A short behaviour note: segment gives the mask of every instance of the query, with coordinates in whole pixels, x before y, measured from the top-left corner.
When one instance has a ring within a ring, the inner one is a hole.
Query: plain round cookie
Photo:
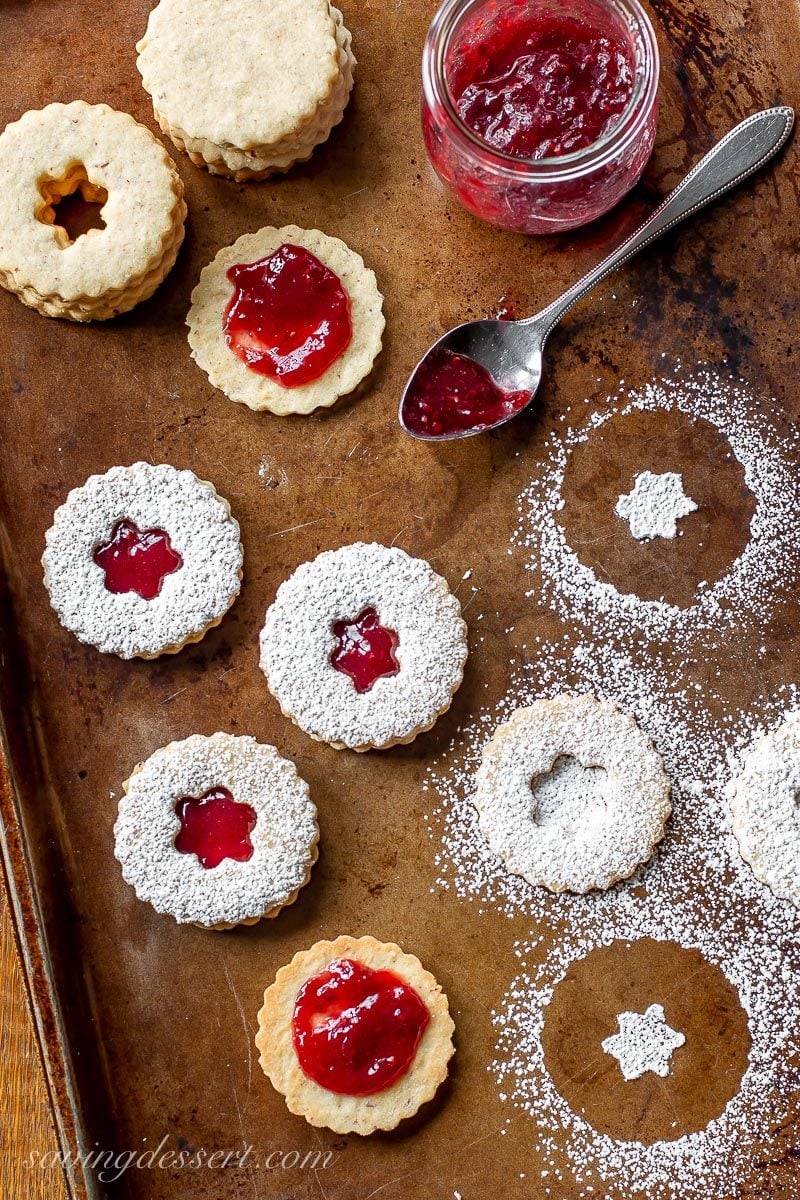
[[[671,810],[670,785],[660,755],[632,718],[611,704],[588,695],[561,695],[517,710],[509,720],[500,725],[485,749],[477,775],[474,801],[481,829],[491,849],[503,860],[509,871],[554,892],[604,890],[632,874],[650,855],[663,836]],[[602,810],[584,823],[580,803],[567,803],[546,822],[539,824],[533,786],[538,779],[549,776],[561,758],[573,758],[584,768],[601,768],[605,773]]]
[[[182,183],[168,154],[152,134],[129,115],[101,105],[76,101],[27,112],[0,134],[0,184],[4,193],[3,219],[0,223],[0,283],[29,306],[47,315],[80,321],[105,320],[128,310],[151,295],[173,265],[183,238],[186,212]],[[72,191],[85,174],[89,186],[108,193],[102,209],[103,229],[91,229],[71,243],[62,228],[52,222],[54,200]]]
[[[324,0],[231,0],[161,0],[151,13],[145,34],[137,45],[139,70],[161,128],[197,165],[238,180],[262,179],[308,159],[341,120],[352,89],[355,61],[341,13]]]
[[[243,557],[239,525],[233,517],[228,502],[219,496],[212,484],[199,479],[191,471],[141,462],[125,467],[115,467],[102,475],[91,475],[81,487],[73,489],[55,513],[42,558],[45,586],[60,623],[81,641],[124,658],[152,658],[177,652],[187,644],[199,641],[211,627],[218,625],[240,592]],[[183,561],[181,568],[164,576],[159,594],[148,601],[135,592],[113,593],[106,588],[104,571],[94,560],[95,550],[109,539],[117,522],[128,519],[140,529],[156,528],[164,530]]]
[[[319,833],[316,809],[293,763],[281,757],[273,746],[261,744],[251,737],[217,733],[209,737],[198,735],[164,746],[136,768],[125,784],[114,831],[116,855],[124,877],[140,899],[179,922],[223,930],[273,917],[296,900],[300,890],[308,883],[318,852]],[[179,853],[174,842],[181,825],[174,806],[184,797],[198,797],[217,787],[227,787],[236,802],[251,805],[258,818],[250,837],[254,852],[248,861],[225,860],[212,869],[205,869],[195,854]]]
[[[778,729],[758,739],[744,757],[740,773],[731,786],[731,805],[734,831],[742,857],[750,866],[755,876],[777,896],[800,906],[800,820],[798,816],[798,804],[800,796],[800,710],[787,714]]]
[[[260,666],[283,712],[312,738],[360,752],[409,742],[426,730],[448,709],[462,680],[467,653],[467,632],[458,601],[443,578],[425,560],[412,557],[403,550],[374,543],[357,543],[324,553],[302,565],[279,588],[274,602],[268,610],[260,641]],[[336,622],[354,620],[368,608],[376,609],[381,625],[395,631],[399,640],[395,653],[399,672],[378,678],[367,692],[357,692],[350,677],[334,668],[330,659],[337,645],[333,627]]]
[[[280,228],[266,227],[253,234],[245,234],[230,246],[224,247],[204,269],[193,292],[187,320],[192,357],[207,374],[211,383],[233,400],[258,411],[267,410],[277,415],[307,414],[320,407],[330,407],[340,397],[353,391],[369,374],[380,351],[385,323],[382,310],[383,300],[373,271],[366,267],[362,258],[341,241],[316,230],[303,230],[293,225]],[[227,346],[222,321],[234,290],[226,272],[235,264],[258,262],[286,244],[301,245],[338,276],[351,304],[352,340],[343,354],[318,380],[290,389],[250,368]]]
[[[343,935],[332,941],[321,941],[294,956],[290,964],[280,969],[273,984],[265,991],[263,1008],[259,1011],[256,1041],[260,1065],[292,1113],[304,1117],[312,1126],[328,1128],[338,1133],[370,1134],[378,1130],[391,1130],[432,1098],[447,1075],[449,1061],[454,1053],[453,1036],[455,1026],[450,1015],[447,998],[438,983],[415,956],[403,952],[397,944],[381,942],[370,936],[355,938]],[[292,1034],[292,1019],[296,997],[303,984],[337,959],[348,958],[374,969],[392,971],[417,992],[431,1015],[409,1070],[387,1089],[365,1097],[337,1094],[321,1086],[303,1072],[295,1052]]]

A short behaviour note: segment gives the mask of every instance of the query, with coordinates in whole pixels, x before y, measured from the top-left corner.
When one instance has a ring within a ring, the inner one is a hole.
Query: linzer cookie
[[[126,881],[133,886],[138,897],[178,922],[222,929],[274,917],[294,900],[307,882],[318,853],[319,829],[308,787],[292,763],[281,757],[274,747],[257,743],[254,738],[217,733],[210,737],[195,735],[158,750],[125,781],[115,829],[115,853]]]
[[[82,322],[108,319],[127,311],[150,296],[172,268],[183,238],[186,212],[182,184],[168,153],[149,131],[128,115],[105,106],[76,101],[27,112],[0,134],[0,185],[4,194],[3,219],[0,223],[0,284],[43,314]],[[77,195],[88,205],[98,206],[98,226],[72,236],[60,222],[62,201]]]
[[[660,755],[632,718],[608,702],[586,695],[561,695],[517,710],[495,733],[483,753],[474,800],[481,829],[491,849],[504,861],[509,871],[553,892],[603,890],[632,874],[650,856],[663,835],[671,811],[670,786]]]
[[[203,271],[195,288],[187,321],[193,357],[215,385],[231,399],[256,410],[268,410],[278,415],[306,414],[320,407],[328,407],[355,388],[368,376],[381,349],[385,324],[376,277],[359,256],[341,241],[317,231],[289,226],[281,228],[267,227],[239,238],[233,245],[223,248]]]
[[[446,1077],[452,1055],[454,1026],[446,997],[438,983],[413,955],[405,954],[396,944],[379,942],[374,938],[341,936],[333,941],[322,941],[295,956],[265,992],[256,1041],[262,1068],[291,1111],[313,1124],[340,1133],[368,1134],[394,1128],[432,1098]]]
[[[208,630],[219,623],[240,592],[243,556],[239,527],[228,506],[211,484],[198,479],[191,471],[140,462],[90,477],[83,486],[72,490],[55,514],[43,557],[44,582],[60,622],[80,640],[123,658],[151,658],[178,651],[187,643],[199,641]]]
[[[800,906],[800,822],[798,818],[798,798],[800,794],[800,712],[795,711],[787,715],[776,730],[760,738],[746,753],[740,773],[730,789],[734,831],[742,857],[750,866],[756,878],[768,886],[776,896]]]
[[[454,693],[461,684],[467,653],[466,629],[458,601],[442,578],[427,563],[397,548],[359,543],[324,553],[299,567],[279,588],[261,634],[261,667],[283,712],[312,737],[340,748],[364,751],[412,741],[450,707]]]
[[[262,179],[307,160],[341,120],[353,85],[354,56],[341,13],[323,0],[194,0],[162,0],[151,13],[145,34],[138,44],[138,65],[144,87],[152,98],[155,116],[163,131],[198,165],[237,180]]]

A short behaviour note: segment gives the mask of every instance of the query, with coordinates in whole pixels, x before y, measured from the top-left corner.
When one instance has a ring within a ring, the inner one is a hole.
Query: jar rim
[[[660,69],[660,56],[652,22],[639,0],[592,0],[600,6],[605,6],[621,15],[632,28],[636,53],[636,80],[631,96],[617,124],[608,132],[586,147],[565,155],[535,159],[522,159],[492,148],[461,118],[447,80],[446,61],[451,39],[462,18],[486,0],[444,0],[430,25],[423,52],[423,90],[428,107],[443,109],[458,135],[468,144],[485,169],[518,178],[553,181],[570,181],[601,168],[616,159],[637,138],[648,121],[658,88]]]

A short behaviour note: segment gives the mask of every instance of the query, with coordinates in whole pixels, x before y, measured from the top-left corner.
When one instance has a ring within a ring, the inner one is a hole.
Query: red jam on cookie
[[[463,44],[448,65],[450,81],[460,118],[490,147],[513,158],[535,160],[562,156],[588,147],[612,129],[630,102],[634,87],[635,69],[632,49],[610,31],[602,32],[587,21],[530,6],[508,4],[507,14],[494,22],[484,38],[476,34]]]
[[[142,599],[151,600],[159,595],[165,577],[183,566],[183,559],[172,547],[168,533],[158,528],[139,530],[133,521],[123,519],[114,526],[110,541],[98,547],[93,556],[94,561],[105,573],[105,588],[113,594],[136,592]]]
[[[227,345],[251,369],[276,381],[286,388],[299,387],[319,379],[341,356],[350,344],[353,332],[349,298],[336,274],[304,247],[286,243],[269,256],[256,262],[236,264],[227,271],[227,277],[235,289],[224,315],[223,324]]]
[[[250,836],[257,822],[257,814],[250,805],[236,802],[228,789],[218,786],[198,798],[184,797],[176,804],[175,810],[182,825],[173,844],[180,853],[195,854],[204,868],[213,869],[227,859],[242,862],[249,861],[254,851]]]
[[[531,398],[528,391],[509,391],[500,387],[485,368],[473,360],[446,349],[441,349],[432,353],[416,376],[412,388],[405,398],[403,406],[403,420],[408,430],[425,438],[484,430],[521,410]]]
[[[391,971],[373,969],[350,959],[338,959],[321,972],[307,980],[297,995],[292,1022],[293,1043],[303,1072],[321,1086],[332,1092],[353,1096],[367,1096],[386,1089],[409,1070],[431,1015],[417,992]]]
[[[400,669],[395,654],[399,639],[396,632],[381,625],[377,611],[369,606],[355,620],[334,622],[333,629],[338,644],[330,660],[335,669],[350,676],[358,693],[368,692],[380,677],[396,675]]]

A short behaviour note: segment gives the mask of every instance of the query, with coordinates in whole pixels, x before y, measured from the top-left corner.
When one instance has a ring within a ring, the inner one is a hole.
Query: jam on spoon
[[[97,548],[92,559],[105,573],[105,588],[114,594],[136,592],[142,599],[151,600],[159,595],[165,577],[183,566],[183,559],[172,547],[168,534],[163,530],[156,528],[140,530],[132,520],[122,519],[114,526],[110,540]]]
[[[287,243],[267,257],[256,262],[236,264],[228,270],[227,277],[235,288],[222,320],[227,345],[251,370],[269,377],[287,388],[299,387],[319,379],[348,348],[353,334],[349,298],[336,274],[305,248]]]
[[[408,1071],[430,1018],[428,1009],[416,991],[391,971],[374,969],[350,959],[337,959],[321,972],[307,980],[297,995],[292,1022],[293,1043],[303,1072],[321,1086],[332,1092],[354,1096],[366,1096],[384,1090]]]
[[[410,432],[425,437],[481,431],[520,411],[530,401],[530,392],[525,390],[511,391],[501,388],[486,369],[474,360],[441,347],[429,354],[418,371],[403,404],[403,421]]]
[[[227,859],[242,862],[249,861],[254,851],[250,836],[257,822],[257,814],[250,805],[237,802],[229,790],[223,787],[215,787],[198,798],[184,797],[174,807],[182,826],[175,837],[175,847],[180,853],[196,855],[204,869],[213,869]]]
[[[355,620],[334,622],[333,632],[338,642],[330,659],[335,669],[350,676],[358,693],[368,692],[380,677],[396,675],[400,668],[395,655],[399,640],[396,632],[381,625],[376,609],[368,606]]]

